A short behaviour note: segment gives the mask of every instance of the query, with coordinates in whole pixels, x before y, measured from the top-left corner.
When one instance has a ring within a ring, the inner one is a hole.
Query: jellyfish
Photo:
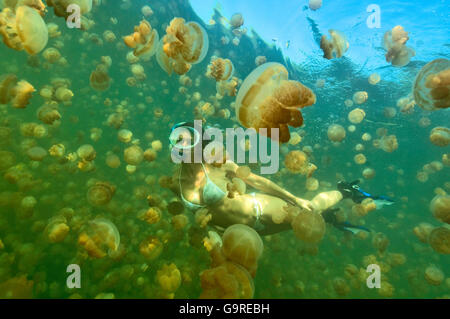
[[[181,283],[181,274],[179,270],[175,264],[171,263],[172,264],[164,264],[157,272],[156,278],[162,290],[168,293],[173,293],[180,287]]]
[[[309,3],[308,4],[310,9],[314,11],[318,10],[322,5],[322,0],[309,0]]]
[[[234,68],[233,64],[230,59],[225,59],[214,57],[210,59],[212,60],[208,66],[206,76],[212,78],[214,78],[217,82],[221,81],[225,81],[231,78],[233,74],[234,70]]]
[[[380,140],[380,146],[383,151],[390,153],[394,151],[398,148],[398,143],[397,139],[395,135],[384,135]]]
[[[47,0],[47,5],[54,8],[54,11],[56,16],[61,17],[68,18],[71,13],[71,11],[67,9],[69,5],[77,5],[80,9],[80,15],[84,15],[90,12],[92,8],[93,0]]]
[[[430,204],[430,209],[434,217],[438,220],[444,223],[450,224],[450,195],[444,194],[446,195],[436,195],[433,199]]]
[[[424,276],[425,276],[426,281],[430,284],[435,286],[439,286],[444,280],[445,276],[441,269],[440,269],[434,265],[429,265],[425,270]]]
[[[47,152],[44,148],[37,146],[36,146],[27,150],[27,155],[31,160],[36,161],[41,161],[46,157],[48,153]]]
[[[166,30],[166,34],[161,40],[157,50],[157,61],[160,66],[164,70],[170,75],[173,71],[180,75],[182,75],[188,72],[193,64],[200,63],[206,55],[209,47],[209,40],[206,32],[197,22],[187,22],[182,18],[173,18]]]
[[[120,243],[120,235],[115,225],[109,220],[102,218],[98,218],[88,222],[87,224],[82,227],[81,232],[78,238],[78,244],[85,249],[89,256],[93,258],[102,258],[108,255],[111,255],[118,250]]]
[[[429,236],[428,241],[428,242],[433,249],[437,252],[443,254],[450,254],[450,229],[449,229],[445,227],[437,227],[432,230]]]
[[[124,160],[130,165],[138,166],[143,160],[144,158],[144,152],[140,146],[136,145],[132,145],[124,150]]]
[[[340,277],[337,277],[333,279],[332,284],[335,291],[339,296],[344,296],[350,293],[350,288],[345,279]]]
[[[203,299],[249,299],[253,298],[254,292],[254,286],[253,279],[247,270],[243,267],[235,263],[227,261],[217,267],[203,271],[200,276],[202,291],[200,298]]]
[[[294,150],[295,151],[291,151],[286,155],[284,163],[286,167],[290,172],[295,173],[299,173],[303,175],[306,174],[308,166],[308,158],[306,154],[302,151]]]
[[[391,62],[392,65],[399,67],[406,66],[409,62],[411,57],[415,56],[415,51],[411,48],[406,46],[406,42],[409,40],[408,32],[404,31],[402,26],[399,25],[388,31],[384,34],[383,43],[384,48],[387,52],[385,56],[387,62]]]
[[[11,8],[4,8],[0,13],[0,34],[2,35],[4,43],[9,47],[15,50],[25,50],[29,55],[34,55],[42,51],[46,47],[48,40],[48,31],[47,26],[40,14],[40,12],[34,8],[24,5],[16,7],[15,14]]]
[[[242,224],[235,224],[226,229],[222,237],[222,243],[223,241],[222,249],[223,253],[228,260],[238,263],[247,269],[251,275],[255,276],[258,261],[262,254],[263,250],[263,243],[259,235],[254,229]]]
[[[315,244],[320,242],[325,234],[326,227],[325,226],[325,222],[321,214],[316,213],[318,212],[313,212],[301,210],[296,217],[292,220],[291,225],[294,231],[295,236],[301,240],[310,243]]]
[[[233,29],[236,29],[241,27],[244,23],[244,19],[241,13],[236,13],[232,15],[229,21],[230,24]]]
[[[65,217],[61,216],[57,216],[50,219],[44,231],[49,241],[49,242],[54,243],[62,242],[67,236],[69,232],[70,228],[67,224],[67,221]]]
[[[149,22],[144,19],[140,22],[140,25],[134,27],[134,33],[130,35],[124,37],[124,41],[127,46],[134,49],[133,53],[135,57],[140,57],[145,61],[152,57],[156,52],[159,42],[159,36],[157,30],[152,28]]]
[[[324,53],[324,58],[329,59],[338,58],[342,57],[349,48],[349,44],[344,34],[339,31],[330,29],[329,31],[331,38],[328,40],[326,35],[323,35],[321,39],[320,46]]]
[[[261,134],[271,137],[271,128],[275,128],[279,129],[279,142],[284,143],[288,142],[290,138],[288,126],[298,127],[303,124],[303,118],[299,109],[314,104],[316,100],[315,94],[308,88],[299,82],[288,80],[288,73],[285,67],[278,63],[266,63],[254,69],[246,78],[239,89],[235,104],[236,113],[239,123],[245,127],[250,128],[254,128]],[[265,128],[267,132],[260,130]]]
[[[384,252],[387,248],[390,242],[386,235],[382,233],[376,233],[372,239],[372,244],[376,250],[380,253],[384,253]]]
[[[97,182],[89,188],[87,194],[87,198],[89,203],[94,206],[103,206],[109,203],[114,195],[116,190],[115,186],[114,186],[107,182]]]
[[[162,243],[157,236],[149,236],[140,243],[139,248],[140,253],[148,260],[154,260],[158,258],[162,252],[164,247]]]
[[[0,104],[6,104],[11,102],[12,106],[16,108],[24,108],[28,105],[34,91],[36,91],[32,85],[28,82],[24,80],[19,81],[17,77],[13,74],[8,74],[0,77]]]
[[[138,218],[143,221],[147,222],[149,224],[154,224],[160,221],[161,217],[161,212],[159,208],[157,207],[150,207],[149,209],[145,210],[138,214]]]
[[[353,101],[357,104],[362,104],[366,102],[368,98],[368,93],[364,91],[358,91],[354,93],[353,97]],[[359,108],[358,110],[360,110]]]
[[[108,67],[104,64],[101,64],[97,65],[96,70],[93,71],[90,76],[90,85],[94,90],[99,91],[104,91],[108,89],[109,89],[111,80],[108,74]]]
[[[430,62],[423,67],[422,68],[416,77],[413,87],[414,101],[424,110],[432,111],[444,108],[448,108],[450,105],[450,60],[446,59],[437,59]]]
[[[433,128],[430,134],[430,139],[431,143],[437,146],[444,147],[450,144],[450,129],[446,127],[437,127]]]
[[[329,126],[327,133],[329,140],[333,141],[334,142],[340,142],[344,140],[346,136],[345,128],[340,125],[336,124],[333,124]]]
[[[373,73],[369,76],[368,81],[371,85],[376,85],[381,79],[380,75],[377,73]]]

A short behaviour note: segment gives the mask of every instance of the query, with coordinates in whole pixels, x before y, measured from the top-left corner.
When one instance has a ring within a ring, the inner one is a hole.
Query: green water
[[[199,118],[194,109],[198,102],[184,103],[196,92],[201,94],[201,101],[219,105],[216,109],[228,109],[232,115],[228,120],[216,115],[206,116],[206,122],[226,128],[237,125],[233,104],[235,97],[226,96],[217,102],[215,80],[204,76],[212,55],[229,58],[235,66],[235,76],[242,80],[254,69],[256,56],[265,56],[268,62],[278,62],[286,65],[291,79],[300,81],[315,92],[318,103],[303,110],[304,126],[294,130],[304,136],[300,144],[281,147],[280,172],[266,177],[300,198],[311,199],[321,191],[335,190],[336,181],[361,179],[362,187],[376,194],[385,194],[395,199],[395,204],[359,217],[352,213],[352,203],[347,201],[339,203],[349,221],[364,225],[373,231],[365,238],[345,234],[328,224],[324,238],[316,245],[307,244],[296,238],[291,230],[263,237],[264,249],[254,281],[254,298],[441,298],[449,296],[449,257],[434,250],[415,236],[412,230],[420,223],[428,223],[436,227],[445,225],[433,217],[429,205],[438,187],[449,193],[448,165],[438,172],[430,173],[427,182],[418,181],[416,176],[425,164],[441,160],[448,149],[432,145],[428,139],[432,127],[448,125],[448,110],[426,113],[416,106],[413,114],[402,114],[396,106],[397,100],[410,94],[412,80],[422,64],[398,76],[396,81],[382,79],[378,85],[370,85],[367,80],[369,73],[344,58],[320,73],[315,72],[318,65],[285,61],[280,51],[264,42],[255,32],[241,37],[239,45],[222,44],[221,36],[234,37],[228,27],[218,24],[212,26],[203,24],[185,1],[152,1],[153,16],[146,18],[162,38],[166,27],[175,16],[201,23],[207,31],[209,42],[208,55],[186,74],[192,81],[185,95],[178,92],[181,85],[177,73],[170,76],[160,68],[154,57],[142,63],[147,78],[131,88],[126,81],[132,74],[126,56],[130,49],[123,44],[122,37],[131,33],[142,18],[139,4],[121,8],[111,0],[97,4],[87,16],[96,23],[87,31],[66,28],[64,19],[54,15],[52,7],[45,15],[45,22],[57,24],[62,36],[49,39],[48,47],[57,48],[68,64],[49,64],[41,53],[33,57],[0,44],[0,73],[16,75],[32,84],[36,91],[25,109],[15,109],[10,104],[0,105],[0,127],[9,132],[0,142],[0,150],[15,155],[11,165],[0,165],[0,238],[4,246],[0,250],[0,298],[90,298],[108,296],[119,298],[155,298],[168,297],[157,280],[157,271],[167,264],[174,263],[181,273],[181,283],[171,296],[175,298],[198,298],[202,292],[200,273],[211,267],[211,258],[201,242],[211,227],[199,228],[192,213],[185,209],[183,213],[190,221],[182,230],[174,229],[166,204],[178,199],[170,190],[161,186],[161,179],[172,175],[177,168],[170,158],[168,132],[175,123]],[[79,237],[90,221],[98,217],[112,221],[120,234],[120,244],[115,254],[93,259],[79,243]],[[143,150],[150,148],[153,141],[161,140],[162,148],[153,162],[141,162],[134,173],[127,173],[123,152],[130,145],[117,140],[118,130],[107,123],[109,115],[123,113],[122,129],[129,129]],[[46,102],[38,92],[56,78],[68,79],[74,96],[68,105],[59,104],[61,119],[52,125],[40,123],[35,111]],[[85,172],[79,169],[77,161],[65,161],[48,155],[41,161],[32,161],[26,154],[31,145],[47,149],[58,143],[64,144],[67,154],[74,152],[83,144],[91,144],[96,151],[95,169]],[[354,132],[347,131],[344,142],[334,144],[327,137],[328,126],[335,123],[348,128],[347,113],[357,106],[349,108],[343,103],[357,91],[367,91],[369,98],[362,106],[368,120],[357,125]],[[285,153],[306,146],[314,148],[309,160],[318,167],[314,175],[320,182],[319,190],[309,191],[305,188],[306,176],[288,172],[283,164]],[[108,72],[112,82],[108,90],[101,92],[93,90],[88,81],[91,73],[101,61],[101,56],[111,56],[112,64]],[[367,287],[364,257],[374,255],[382,270],[382,286],[388,283],[395,289],[389,293]],[[109,182],[116,190],[108,205],[94,206],[87,200],[88,190],[97,181]],[[49,220],[63,215],[70,229],[61,242],[50,242],[48,228]],[[373,146],[379,128],[385,128],[398,139],[398,149],[389,153]],[[161,199],[161,220],[151,225],[140,219],[140,212],[149,208],[148,195]],[[140,244],[151,235],[157,237],[164,247],[157,259],[150,260],[140,252]],[[77,263],[81,269],[81,288],[68,289],[66,267]],[[30,122],[45,126],[48,132],[43,138],[25,136],[21,127]],[[425,269],[432,264],[445,273],[441,285],[432,285],[425,279]],[[359,166],[353,160],[357,143],[364,144],[367,163]],[[371,242],[378,232],[390,241],[385,251],[381,253]],[[122,163],[117,169],[105,165],[108,152],[116,153]],[[38,203],[26,214],[21,203],[26,196],[33,196]],[[367,166],[377,171],[374,179],[364,180],[362,172]],[[113,32],[117,39],[110,44],[102,38],[106,29]],[[405,260],[401,265],[392,265],[392,253],[402,254]],[[26,182],[12,182],[8,175],[11,170],[25,174],[18,179]],[[390,106],[398,111],[393,118],[384,118],[383,109]],[[351,264],[365,275],[347,274],[344,269]],[[92,128],[102,129],[101,139],[95,140],[91,138]],[[431,125],[422,128],[418,121],[425,116],[430,119]],[[335,286],[339,277],[345,284],[344,294]],[[371,133],[372,141],[362,142],[362,133]],[[315,87],[316,79],[326,79],[325,87]],[[259,165],[250,165],[254,173],[259,173]],[[160,108],[163,112],[161,118],[154,115]]]

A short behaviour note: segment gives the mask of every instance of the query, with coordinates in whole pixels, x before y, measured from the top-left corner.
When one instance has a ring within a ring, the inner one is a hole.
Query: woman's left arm
[[[299,198],[295,196],[283,188],[268,179],[250,172],[250,174],[245,178],[243,178],[243,181],[250,186],[266,194],[275,196],[284,200],[292,204],[308,210],[313,210],[313,207],[310,201]],[[226,170],[230,170],[235,173],[239,166],[233,162],[227,161],[225,168]]]

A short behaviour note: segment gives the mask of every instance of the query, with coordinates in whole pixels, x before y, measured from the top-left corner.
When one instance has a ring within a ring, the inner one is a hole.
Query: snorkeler
[[[172,176],[170,188],[180,199],[186,208],[194,212],[200,209],[208,209],[208,214],[212,214],[210,224],[221,230],[233,224],[244,224],[254,228],[261,235],[273,234],[282,231],[291,229],[291,222],[274,223],[272,217],[288,206],[296,206],[310,211],[314,209],[311,202],[297,197],[268,179],[250,172],[246,177],[240,176],[244,183],[255,190],[249,193],[233,193],[229,191],[239,166],[228,158],[223,164],[211,163],[206,163],[203,158],[200,162],[192,162],[180,161],[179,170]],[[202,132],[198,132],[192,123],[182,122],[172,128],[169,139],[173,153],[193,155],[196,146],[201,140]],[[201,145],[203,149],[207,146]]]
[[[350,183],[344,181],[340,181],[336,184],[338,189],[342,194],[344,198],[349,198],[355,203],[361,203],[365,199],[369,198],[373,199],[373,200],[378,210],[379,209],[386,205],[390,205],[394,204],[394,201],[388,197],[383,195],[379,196],[373,195],[363,190],[357,184],[361,181],[357,180]]]
[[[323,210],[322,217],[324,218],[325,222],[332,225],[336,228],[344,232],[349,232],[353,234],[357,234],[362,231],[370,232],[370,230],[369,229],[362,226],[354,225],[346,221],[340,222],[342,221],[338,221],[338,219],[336,215],[339,210],[339,208],[330,208],[324,211]]]

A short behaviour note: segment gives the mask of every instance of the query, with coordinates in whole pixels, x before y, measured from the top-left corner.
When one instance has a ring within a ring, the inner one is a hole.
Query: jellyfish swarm
[[[263,250],[263,243],[259,235],[254,229],[242,224],[236,224],[227,228],[224,233],[222,239],[223,242],[222,249],[224,256],[229,260],[239,264],[248,270],[251,275],[255,276],[258,261],[262,254]]]
[[[271,128],[279,129],[279,142],[284,143],[288,142],[290,138],[290,134],[288,126],[299,127],[303,124],[303,118],[299,109],[316,103],[316,97],[312,90],[311,90],[299,82],[288,79],[288,72],[284,66],[278,63],[265,63],[255,69],[247,76],[239,90],[236,100],[236,113],[239,123],[245,127],[255,129],[261,134],[271,137]],[[267,132],[262,131],[259,129],[267,129]]]
[[[46,47],[48,40],[48,31],[47,26],[37,9],[24,5],[16,7],[15,13],[11,8],[4,8],[0,13],[0,34],[2,35],[3,41],[8,47],[18,51],[25,50],[28,54],[33,55],[37,54]]]
[[[84,248],[90,257],[97,258],[102,258],[118,250],[120,242],[120,235],[115,225],[107,219],[99,218],[87,223],[82,229],[78,239],[78,244]]]
[[[209,40],[206,32],[197,22],[187,22],[182,18],[173,18],[166,30],[166,35],[160,40],[156,55],[157,61],[161,68],[170,75],[174,72],[180,75],[187,73],[194,64],[200,63],[206,55],[209,47]]]
[[[127,46],[134,49],[133,54],[137,57],[141,57],[144,61],[149,59],[155,54],[158,47],[159,41],[159,36],[157,31],[151,27],[150,23],[144,19],[140,23],[140,25],[134,27],[134,33],[130,35],[124,37],[124,41]]]
[[[398,25],[391,30],[387,31],[384,35],[383,41],[383,45],[387,52],[385,56],[387,62],[391,62],[392,65],[396,66],[401,67],[408,64],[411,57],[415,56],[415,51],[411,48],[405,45],[409,38],[408,32],[404,31],[403,27]]]
[[[425,65],[420,71],[415,80],[413,88],[414,99],[417,105],[419,105],[423,110],[432,111],[439,109],[448,108],[450,105],[450,60],[446,59],[436,59]]]
[[[329,59],[338,58],[342,57],[349,48],[349,44],[346,39],[345,35],[338,31],[330,29],[329,31],[331,38],[328,40],[326,35],[323,35],[321,39],[320,46],[324,53],[324,58]]]
[[[215,268],[205,270],[200,274],[201,286],[203,290],[200,296],[201,299],[249,299],[253,297],[254,291],[254,285],[252,277],[245,268],[233,262],[228,261]]]

